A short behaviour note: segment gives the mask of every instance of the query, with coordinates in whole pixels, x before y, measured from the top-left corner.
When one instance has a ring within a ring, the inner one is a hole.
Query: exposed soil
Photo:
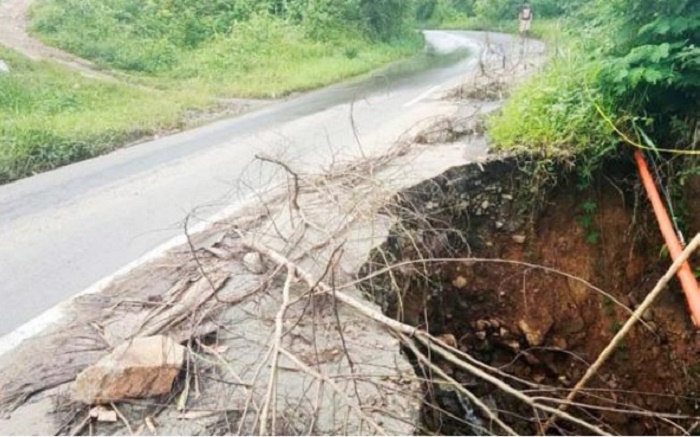
[[[110,81],[118,81],[116,77],[105,72],[99,70],[90,62],[55,48],[46,45],[29,34],[28,15],[32,0],[4,0],[0,5],[0,44],[16,51],[33,60],[52,60],[87,77],[95,78]]]
[[[374,262],[364,266],[363,274],[387,264],[422,258],[472,258],[445,262],[423,263],[375,278],[365,289],[382,305],[386,313],[434,333],[475,358],[533,385],[509,381],[532,396],[564,397],[630,316],[628,311],[640,303],[671,263],[660,253],[663,245],[629,161],[609,164],[589,187],[581,191],[575,174],[562,167],[554,171],[560,175],[556,187],[545,190],[542,196],[533,196],[528,164],[513,160],[462,167],[404,193],[401,203],[403,223],[395,228],[388,242],[374,254]],[[645,316],[645,325],[637,325],[576,401],[587,404],[586,408],[569,408],[575,415],[617,434],[678,434],[693,427],[700,410],[700,336],[693,330],[679,284],[675,281]],[[522,434],[538,434],[546,416],[537,417],[530,407],[442,361],[436,363],[499,412],[500,417]],[[427,403],[422,412],[426,431],[444,434],[473,434],[479,431],[466,423],[464,407],[445,396],[439,383],[425,386]],[[587,433],[560,421],[549,434]],[[611,294],[607,298],[584,280]],[[449,234],[439,229],[456,229],[460,232]],[[558,271],[541,269],[533,265],[545,266]],[[505,261],[473,261],[480,258]],[[427,372],[413,363],[418,373]]]

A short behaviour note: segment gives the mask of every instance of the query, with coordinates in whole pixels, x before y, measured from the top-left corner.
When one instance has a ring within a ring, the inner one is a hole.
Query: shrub
[[[604,67],[600,76],[600,81],[607,91],[619,101],[619,106],[653,121],[654,125],[651,131],[662,142],[670,136],[682,135],[680,131],[691,130],[691,125],[700,112],[700,2],[688,0],[674,1],[626,0],[598,2],[597,11],[602,18],[601,25],[605,30],[605,37],[610,38],[615,35],[614,43],[607,43],[600,52]]]

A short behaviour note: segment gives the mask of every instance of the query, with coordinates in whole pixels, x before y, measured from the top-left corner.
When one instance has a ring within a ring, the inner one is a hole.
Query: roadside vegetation
[[[0,76],[0,184],[100,154],[147,136],[184,127],[191,113],[227,105],[230,97],[272,98],[321,86],[363,73],[419,52],[424,44],[421,35],[414,31],[411,5],[400,0],[321,2],[300,0],[283,2],[250,0],[225,1],[113,0],[43,0],[36,3],[32,13],[32,29],[44,41],[95,62],[99,68],[115,71],[125,81],[113,83],[89,79],[48,62],[32,62],[9,50],[0,48],[0,58],[8,62],[12,72]]]
[[[118,0],[98,1],[68,0],[42,0],[33,11],[33,29],[44,41],[95,62],[102,67],[124,71],[146,83],[164,87],[186,86],[210,95],[248,97],[276,97],[290,92],[312,88],[367,71],[378,66],[413,53],[422,46],[421,37],[410,27],[409,10],[405,2],[394,0],[377,2],[361,1],[320,2],[299,0],[286,2],[241,0],[233,1],[199,1],[191,0],[169,1]]]
[[[700,120],[700,3],[691,1],[663,2],[629,0],[584,2],[567,20],[566,27],[570,29],[543,73],[515,91],[501,113],[489,121],[490,135],[501,149],[533,152],[538,155],[545,180],[551,160],[562,158],[573,160],[578,169],[581,190],[589,187],[591,176],[607,158],[617,156],[632,162],[632,150],[642,148],[653,160],[656,174],[674,213],[673,219],[682,232],[688,218],[684,214],[686,198],[685,187],[700,175],[700,162],[698,158],[698,131]]]
[[[181,1],[159,0],[39,0],[32,12],[32,29],[43,41],[93,61],[101,68],[118,71],[129,83],[108,83],[87,79],[49,64],[30,62],[4,49],[0,55],[11,62],[12,73],[0,76],[0,130],[0,183],[103,153],[137,138],[182,127],[191,112],[214,107],[232,97],[273,98],[355,76],[419,51],[423,43],[415,27],[486,30],[517,32],[517,15],[521,0],[292,0]],[[531,36],[547,40],[555,49],[546,70],[515,91],[502,113],[489,121],[491,137],[500,148],[534,151],[549,156],[560,154],[585,156],[591,165],[621,148],[621,132],[644,147],[685,148],[693,142],[700,101],[700,3],[692,1],[662,2],[623,0],[531,0],[536,16]]]
[[[523,148],[552,152],[582,152],[593,149],[600,153],[612,150],[623,142],[622,133],[640,145],[653,148],[688,148],[700,113],[700,2],[688,0],[670,2],[623,0],[530,0],[536,16],[531,35],[557,44],[545,71],[517,90],[501,115],[491,120],[491,133],[495,142],[505,148]],[[418,17],[427,27],[457,28],[517,32],[517,15],[521,0],[421,0]]]
[[[4,59],[11,67],[11,74],[0,74],[0,183],[6,182],[103,153],[141,137],[179,127],[182,107],[204,106],[208,101],[185,89],[167,95],[163,92],[147,92],[129,85],[92,80],[48,62],[34,62],[0,47],[0,59]]]
[[[575,156],[584,178],[605,158],[617,153],[627,153],[630,146],[645,148],[668,158],[673,157],[676,164],[673,173],[678,173],[679,179],[700,172],[696,157],[700,130],[700,2],[687,0],[672,2],[625,0],[565,1],[531,0],[536,16],[531,36],[542,38],[550,44],[551,58],[543,72],[515,91],[501,113],[489,120],[489,132],[495,144],[503,149],[533,152],[542,155],[544,160],[558,156]],[[518,0],[423,0],[423,23],[440,27],[517,32],[517,12],[522,3]]]

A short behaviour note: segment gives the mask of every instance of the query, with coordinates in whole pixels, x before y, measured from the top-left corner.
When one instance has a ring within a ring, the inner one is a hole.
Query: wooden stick
[[[452,378],[436,365],[432,363],[428,357],[421,353],[411,340],[404,336],[399,334],[402,340],[418,358],[422,363],[428,367],[446,381],[450,383],[455,389],[464,395],[474,404],[493,422],[499,426],[508,434],[514,436],[520,435],[514,430],[498,418],[498,416],[480,399],[468,390],[467,390],[457,381]]]
[[[469,364],[458,358],[446,349],[446,345],[425,331],[421,331],[414,327],[394,320],[370,308],[365,304],[337,290],[333,291],[329,286],[321,281],[316,281],[312,275],[277,252],[267,247],[245,237],[241,232],[237,231],[243,240],[243,244],[250,249],[256,251],[293,271],[311,287],[316,287],[326,294],[330,295],[371,319],[395,331],[417,339],[430,347],[444,358],[476,376],[496,386],[503,391],[531,406],[553,414],[571,422],[579,425],[599,435],[608,435],[603,430],[556,408],[547,406],[536,402],[530,397],[499,379],[474,366]]]
[[[278,367],[282,338],[284,334],[284,318],[289,306],[291,284],[294,279],[294,269],[288,269],[288,274],[284,285],[283,294],[283,301],[275,319],[275,334],[270,373],[265,401],[263,407],[260,417],[260,434],[264,436],[268,434],[268,416],[271,411],[272,414],[271,419],[272,423],[270,435],[276,434],[276,414]]]
[[[620,343],[646,311],[652,306],[657,298],[665,289],[668,283],[676,274],[680,267],[684,265],[688,258],[696,251],[700,248],[700,234],[698,234],[680,255],[641,304],[607,346],[601,353],[595,362],[590,366],[585,374],[566,398],[565,403],[559,406],[559,410],[564,411],[567,407],[590,380],[595,375],[611,356]],[[555,422],[556,418],[552,416],[548,419],[543,428],[544,433]]]
[[[279,352],[284,355],[304,372],[327,384],[337,393],[345,398],[350,409],[356,412],[359,417],[365,421],[380,435],[387,435],[386,431],[369,416],[363,411],[361,405],[355,405],[350,397],[348,397],[342,389],[330,378],[316,371],[302,362],[300,359],[282,347]]]
[[[110,402],[111,406],[117,415],[121,420],[126,427],[129,433],[129,435],[133,436],[134,434],[133,430],[128,420],[127,419],[121,412],[117,407],[114,402]]]

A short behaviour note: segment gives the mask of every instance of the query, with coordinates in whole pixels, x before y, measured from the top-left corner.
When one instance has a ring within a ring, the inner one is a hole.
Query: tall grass
[[[504,149],[534,150],[547,155],[566,154],[598,153],[616,145],[612,129],[599,114],[596,105],[608,111],[613,103],[599,88],[596,81],[599,65],[574,48],[569,47],[559,51],[541,73],[516,89],[510,99],[499,114],[489,120],[489,132],[497,147]]]
[[[11,67],[11,74],[0,74],[0,184],[108,151],[138,137],[178,126],[181,112],[185,108],[202,107],[208,103],[207,99],[187,91],[172,95],[156,91],[148,92],[127,85],[106,83],[88,79],[46,62],[32,62],[9,50],[0,48],[0,55]]]
[[[50,63],[30,61],[9,50],[0,48],[0,57],[11,65],[11,74],[0,74],[0,184],[107,152],[136,140],[159,132],[182,128],[190,111],[215,106],[220,99],[230,97],[274,98],[296,91],[311,89],[364,73],[417,52],[422,46],[422,39],[416,35],[396,41],[375,43],[359,32],[340,29],[332,39],[313,38],[299,25],[265,14],[253,14],[249,20],[235,24],[235,31],[215,34],[190,46],[173,38],[149,38],[150,26],[162,18],[130,16],[133,11],[113,9],[125,5],[122,0],[96,1],[67,0],[73,7],[66,10],[61,7],[65,1],[45,0],[33,11],[34,27],[46,41],[95,61],[103,68],[123,70],[136,86],[125,83],[109,83],[88,79]],[[140,28],[138,38],[129,28]],[[163,18],[161,27],[169,22]]]

